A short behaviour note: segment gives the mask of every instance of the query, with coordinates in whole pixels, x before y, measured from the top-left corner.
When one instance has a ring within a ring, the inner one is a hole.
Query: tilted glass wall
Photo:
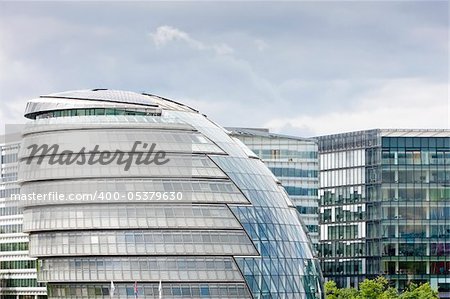
[[[319,177],[318,154],[317,143],[314,139],[300,138],[271,133],[267,130],[262,129],[230,128],[233,136],[239,139],[255,153],[264,162],[274,175],[278,178],[289,195],[300,214],[315,247],[317,246],[319,237],[318,206],[318,197]]]

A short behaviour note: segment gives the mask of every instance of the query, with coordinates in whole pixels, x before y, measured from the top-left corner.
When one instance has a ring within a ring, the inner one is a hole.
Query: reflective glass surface
[[[253,205],[249,206],[233,206],[233,210],[258,250],[260,257],[256,258],[236,258],[238,264],[242,271],[253,296],[257,298],[275,297],[300,298],[318,298],[322,297],[321,275],[319,266],[317,261],[313,259],[313,253],[310,241],[305,232],[299,228],[301,226],[297,210],[286,200],[287,194],[280,192],[275,192],[278,188],[269,170],[258,160],[244,160],[240,158],[214,157],[214,161],[224,170],[243,192]]]
[[[97,229],[125,229],[132,228],[137,229],[141,228],[156,229],[207,228],[222,229],[226,229],[230,228],[239,229],[240,225],[226,205],[163,205],[155,203],[151,205],[141,204],[124,204],[118,205],[100,204],[89,204],[83,205],[79,204],[68,206],[50,207],[43,207],[38,209],[26,210],[24,214],[24,231],[30,232],[34,231],[78,229],[78,230]]]
[[[241,281],[242,277],[233,259],[228,257],[133,257],[114,258],[93,257],[87,258],[77,258],[73,259],[63,258],[45,259],[41,261],[40,268],[39,279],[46,281],[114,281],[118,282],[123,281],[156,281],[160,280],[167,281],[198,281],[202,280],[215,281]]]
[[[114,298],[135,297],[135,286],[141,298],[150,298],[161,295],[168,298],[323,298],[320,269],[312,253],[311,243],[300,220],[299,214],[284,188],[268,168],[244,145],[202,114],[182,104],[155,96],[103,90],[88,90],[55,94],[31,101],[27,107],[29,113],[45,112],[48,118],[35,120],[25,128],[23,146],[38,143],[58,143],[70,149],[76,149],[79,142],[90,145],[96,142],[113,153],[127,150],[137,138],[157,143],[158,149],[166,151],[170,162],[159,167],[152,165],[133,165],[128,171],[116,164],[100,165],[49,165],[49,157],[44,157],[40,165],[33,163],[40,157],[34,157],[28,165],[25,161],[30,151],[23,150],[20,163],[21,193],[27,194],[53,192],[66,196],[77,193],[92,194],[109,192],[118,196],[108,200],[83,198],[66,201],[24,201],[25,230],[30,232],[30,254],[38,258],[39,279],[47,282],[50,298],[76,297],[80,298],[111,297],[111,280],[115,287]],[[124,197],[137,192],[183,192],[181,200],[136,202]],[[159,111],[161,115],[114,115],[114,110],[125,109],[123,105],[138,105]],[[123,107],[104,107],[105,115],[95,115],[99,102]],[[52,105],[61,106],[49,114]],[[77,109],[77,115],[72,115],[73,109]]]
[[[448,246],[450,236],[449,213],[450,190],[448,186],[450,170],[450,135],[448,130],[372,130],[319,137],[321,180],[320,198],[321,244],[319,248],[324,276],[335,281],[341,286],[346,287],[355,286],[366,278],[373,278],[382,274],[398,289],[404,289],[409,282],[429,282],[433,288],[439,289],[448,280],[450,269],[447,263],[449,256]]]
[[[256,251],[252,243],[243,231],[199,230],[168,231],[160,230],[148,230],[144,231],[126,230],[100,231],[101,230],[89,231],[65,232],[52,233],[48,232],[30,235],[31,246],[30,251],[30,256],[93,255],[205,255],[214,253],[216,255],[255,255]]]
[[[158,283],[137,283],[138,298],[159,298],[160,294],[162,298],[203,298],[226,299],[231,298],[242,299],[251,298],[246,285],[243,283],[200,283],[193,282],[189,283],[170,283],[164,282],[160,288]],[[112,293],[110,284],[94,284],[54,284],[49,287],[48,291],[51,298],[65,298],[69,297],[76,298],[110,298]],[[115,283],[113,297],[116,298],[135,298],[135,287],[134,283]]]

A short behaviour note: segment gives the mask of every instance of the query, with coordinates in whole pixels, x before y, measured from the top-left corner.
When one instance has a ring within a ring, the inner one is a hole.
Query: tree
[[[368,279],[365,279],[359,286],[360,290],[360,294],[359,298],[364,299],[377,299],[381,298],[381,296],[388,288],[389,284],[386,278],[380,276],[372,280]]]
[[[429,283],[425,283],[420,285],[419,286],[413,283],[411,283],[405,291],[405,292],[401,294],[399,298],[402,299],[438,299],[438,292],[432,289]]]
[[[344,288],[339,290],[339,295],[338,299],[354,299],[358,298],[358,294],[359,294],[358,290],[354,288]]]
[[[378,277],[372,280],[368,279],[364,280],[359,286],[359,290],[352,288],[338,288],[334,281],[328,281],[325,285],[325,291],[326,299],[438,299],[438,292],[432,289],[429,283],[418,285],[411,283],[400,295],[397,290],[389,286],[389,283],[387,279],[383,277]]]
[[[338,288],[335,282],[333,281],[327,281],[325,285],[325,290],[326,298],[329,299],[357,299],[358,297],[358,292],[356,289],[352,288],[341,288],[343,289]]]
[[[398,299],[399,297],[398,292],[395,288],[389,287],[380,295],[379,299]]]
[[[325,294],[327,299],[338,299],[338,295],[339,289],[338,289],[336,284],[334,281],[330,280],[325,283]]]

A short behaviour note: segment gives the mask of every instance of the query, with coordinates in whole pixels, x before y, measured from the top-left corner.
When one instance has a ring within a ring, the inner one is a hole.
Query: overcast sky
[[[196,108],[223,126],[267,127],[276,132],[307,136],[373,128],[449,128],[449,9],[447,1],[398,1],[348,2],[330,2],[232,3],[176,2],[96,3],[78,2],[62,3],[0,2],[0,78],[1,124],[21,121],[26,101],[41,94],[74,89],[105,88],[147,92],[171,98]]]

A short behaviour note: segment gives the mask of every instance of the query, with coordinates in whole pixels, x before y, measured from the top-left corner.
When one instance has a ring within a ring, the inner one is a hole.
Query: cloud
[[[264,51],[268,46],[268,45],[264,40],[260,39],[256,39],[255,42],[255,44],[258,50],[260,51]]]
[[[179,29],[170,26],[164,25],[157,28],[155,32],[149,33],[154,43],[157,47],[161,47],[175,41],[182,41],[188,44],[191,48],[202,51],[207,50],[213,50],[216,54],[221,55],[226,55],[234,53],[234,49],[224,43],[218,44],[206,44],[193,38],[187,33]]]
[[[198,42],[190,38],[190,37],[187,33],[180,30],[179,29],[168,26],[161,26],[156,29],[156,32],[150,34],[156,46],[162,46],[172,41],[177,40],[181,40],[185,41],[192,46],[196,48],[201,47],[203,46]]]
[[[99,4],[82,2],[54,4],[36,3],[26,5],[9,2],[0,9],[0,69],[5,71],[0,73],[0,118],[4,123],[21,119],[26,100],[49,92],[98,87],[151,92],[189,104],[223,125],[257,127],[268,126],[280,132],[307,136],[370,127],[446,127],[448,118],[447,96],[448,70],[448,3],[431,4],[406,2],[373,2],[367,3],[328,3],[294,2],[253,4],[193,3],[176,4],[176,11],[171,3],[119,3],[106,7]],[[95,15],[85,13],[96,10]]]
[[[385,81],[375,90],[368,91],[357,100],[354,106],[344,111],[329,111],[325,113],[314,115],[307,115],[303,114],[297,117],[285,118],[273,118],[264,125],[278,132],[307,132],[319,135],[358,130],[378,128],[450,128],[448,95],[449,84],[430,82],[426,80],[414,78],[415,79],[400,79]]]

